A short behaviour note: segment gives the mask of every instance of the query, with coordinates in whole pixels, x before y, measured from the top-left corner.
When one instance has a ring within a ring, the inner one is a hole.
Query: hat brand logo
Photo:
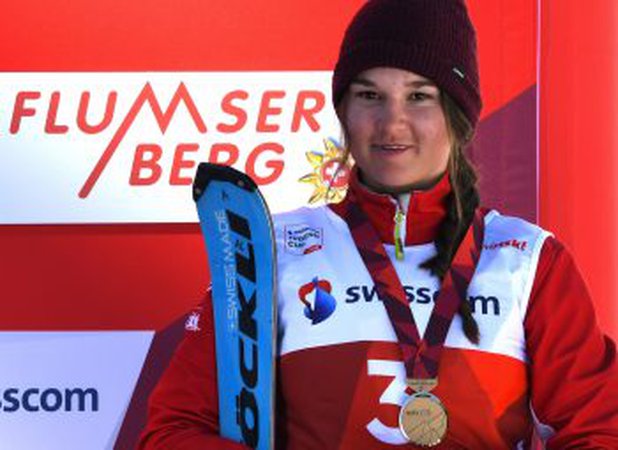
[[[456,67],[453,67],[452,70],[454,73],[462,79],[465,79],[465,75],[461,70]]]

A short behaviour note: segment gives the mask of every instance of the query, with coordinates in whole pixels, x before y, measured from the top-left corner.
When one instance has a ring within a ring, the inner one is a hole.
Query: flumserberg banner
[[[251,176],[262,189],[275,213],[324,200],[328,187],[335,188],[329,195],[335,195],[344,182],[333,182],[332,176],[345,177],[345,171],[338,171],[340,129],[330,101],[330,71],[250,72],[6,73],[0,74],[0,143],[0,224],[125,223],[183,223],[197,221],[190,188],[197,164],[203,161],[231,165]]]

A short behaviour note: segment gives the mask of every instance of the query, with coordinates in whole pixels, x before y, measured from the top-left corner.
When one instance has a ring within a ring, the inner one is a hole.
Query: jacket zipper
[[[402,261],[404,260],[404,253],[403,249],[404,245],[403,243],[405,230],[405,214],[402,210],[398,201],[397,204],[397,208],[394,219],[395,221],[394,232],[395,254],[397,260]]]

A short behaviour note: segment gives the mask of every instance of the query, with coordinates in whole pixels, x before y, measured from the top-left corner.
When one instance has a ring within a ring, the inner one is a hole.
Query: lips
[[[402,144],[377,144],[372,146],[373,151],[378,151],[392,153],[401,153],[406,151],[412,148],[412,145]]]

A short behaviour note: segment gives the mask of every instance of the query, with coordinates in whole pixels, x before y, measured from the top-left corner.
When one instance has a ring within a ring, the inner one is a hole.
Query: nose
[[[382,108],[380,122],[381,130],[385,136],[389,136],[406,127],[407,116],[405,106],[400,102],[392,99],[385,102]]]

